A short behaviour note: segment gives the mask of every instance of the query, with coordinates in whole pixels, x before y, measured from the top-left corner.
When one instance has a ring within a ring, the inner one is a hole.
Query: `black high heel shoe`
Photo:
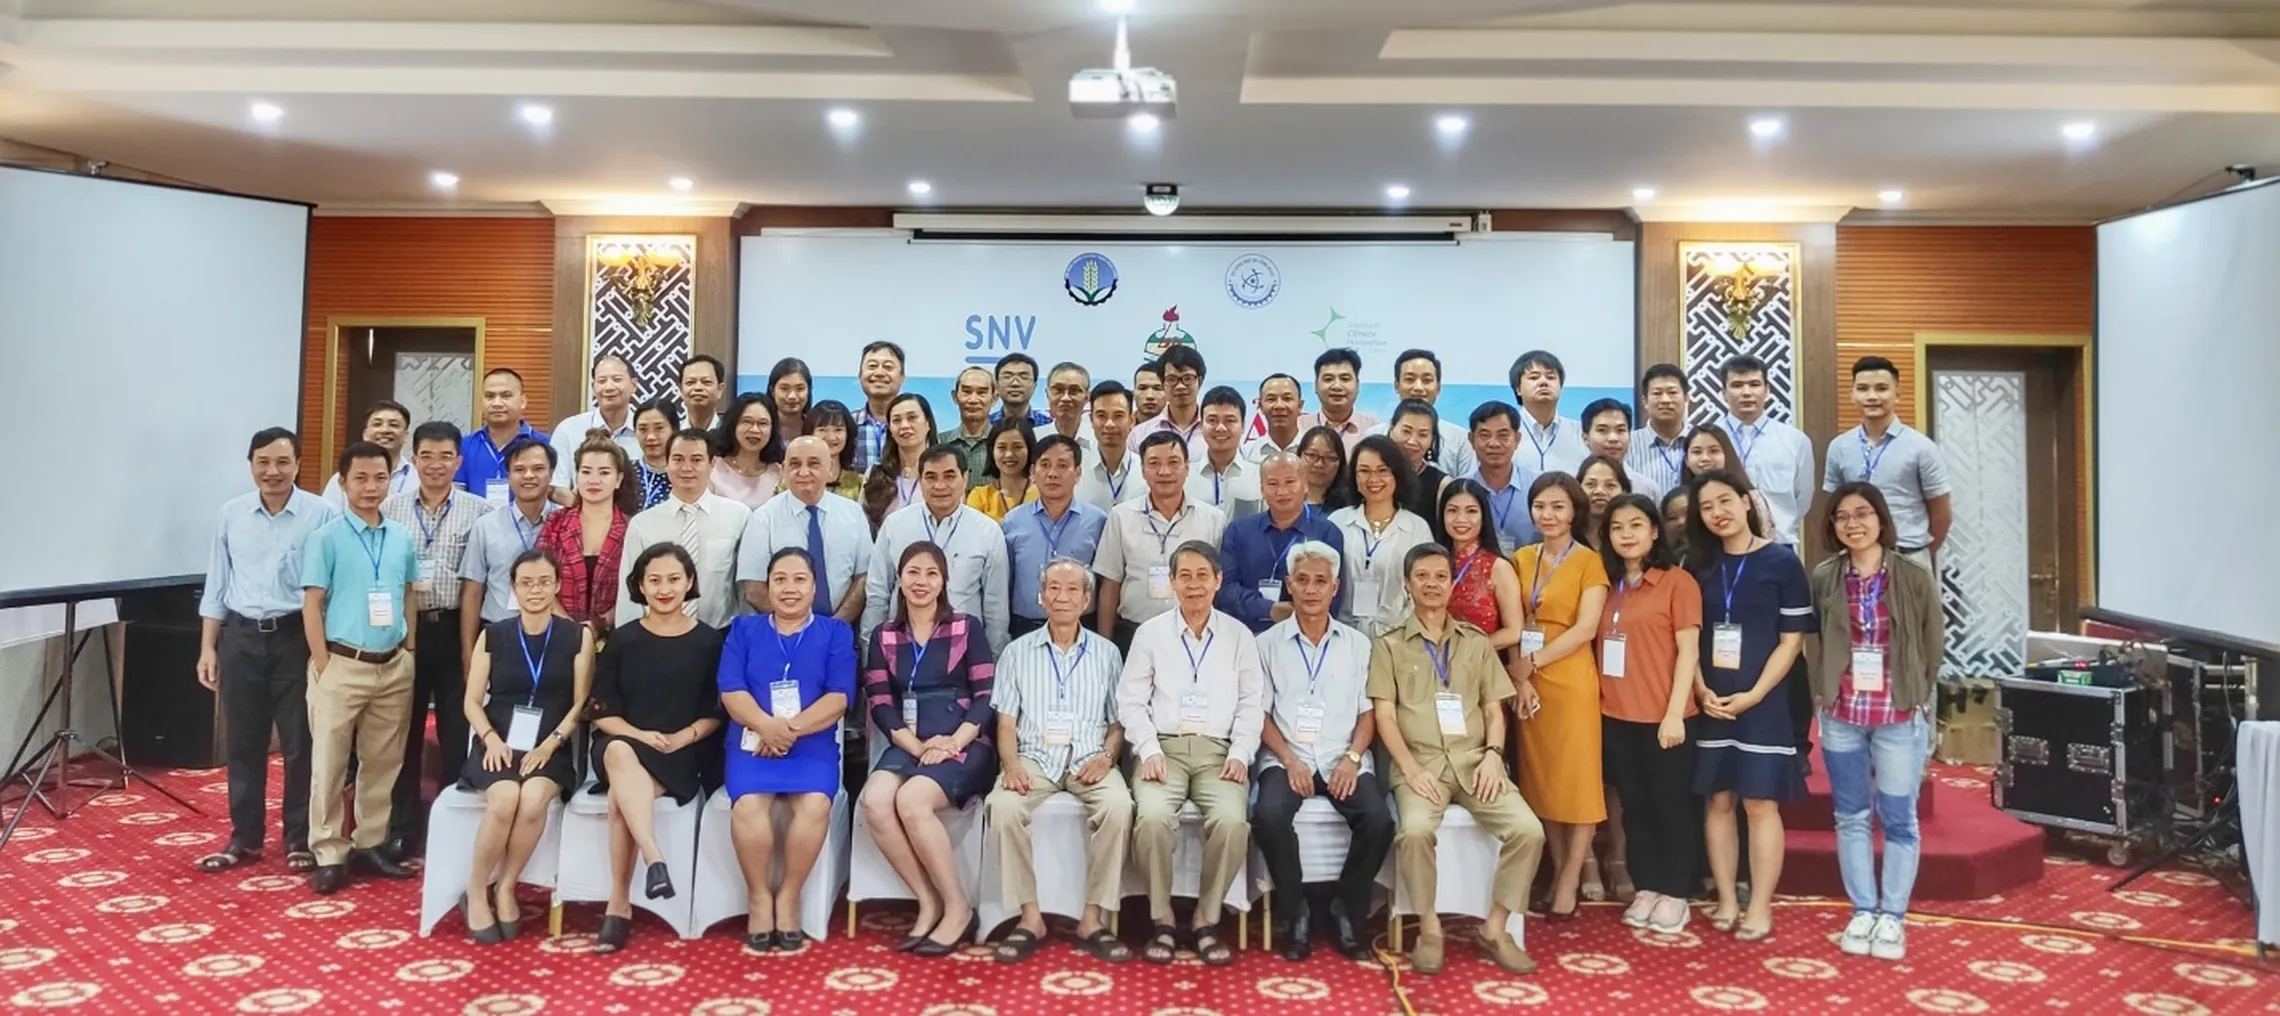
[[[924,938],[909,950],[913,956],[935,958],[949,956],[959,951],[979,933],[979,919],[977,914],[970,922],[965,931],[950,943],[945,944],[929,938]]]
[[[645,891],[649,899],[672,899],[676,891],[671,879],[670,873],[665,863],[661,861],[650,864],[647,869]]]
[[[492,925],[477,930],[470,924],[468,929],[473,940],[479,944],[494,945],[505,941],[502,931],[494,913],[494,921]],[[463,893],[458,902],[458,907],[462,915],[463,921],[467,919],[468,895]]]

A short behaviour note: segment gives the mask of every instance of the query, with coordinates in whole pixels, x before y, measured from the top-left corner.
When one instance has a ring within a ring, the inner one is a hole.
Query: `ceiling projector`
[[[1175,117],[1177,86],[1173,76],[1158,69],[1144,67],[1125,69],[1089,69],[1076,72],[1069,82],[1069,102],[1073,116],[1086,119],[1124,118],[1145,112],[1167,121]]]

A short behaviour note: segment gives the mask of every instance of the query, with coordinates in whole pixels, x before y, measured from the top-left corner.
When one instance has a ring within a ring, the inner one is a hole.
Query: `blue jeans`
[[[1820,716],[1822,747],[1834,804],[1839,864],[1846,891],[1856,912],[1877,912],[1904,917],[1918,868],[1919,842],[1916,806],[1927,759],[1929,720],[1920,709],[1901,723],[1863,727],[1837,719],[1824,710]],[[1870,822],[1872,807],[1885,836],[1880,897]]]

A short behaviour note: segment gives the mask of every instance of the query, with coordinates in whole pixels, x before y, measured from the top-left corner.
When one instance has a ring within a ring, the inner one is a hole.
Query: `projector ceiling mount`
[[[1069,86],[1069,99],[1072,115],[1085,119],[1127,118],[1139,114],[1151,114],[1162,121],[1176,117],[1176,82],[1170,74],[1152,67],[1133,68],[1131,64],[1127,19],[1119,16],[1111,68],[1079,70],[1072,76]]]

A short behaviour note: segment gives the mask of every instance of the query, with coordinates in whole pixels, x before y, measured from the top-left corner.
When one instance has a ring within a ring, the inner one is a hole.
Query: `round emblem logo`
[[[1245,253],[1231,262],[1224,275],[1224,284],[1230,298],[1238,305],[1248,309],[1257,309],[1270,304],[1279,293],[1280,285],[1279,269],[1271,259],[1257,253]]]
[[[1116,267],[1108,257],[1096,252],[1087,252],[1079,255],[1068,264],[1064,273],[1064,287],[1071,299],[1083,306],[1097,306],[1106,302],[1114,295],[1119,279]]]

